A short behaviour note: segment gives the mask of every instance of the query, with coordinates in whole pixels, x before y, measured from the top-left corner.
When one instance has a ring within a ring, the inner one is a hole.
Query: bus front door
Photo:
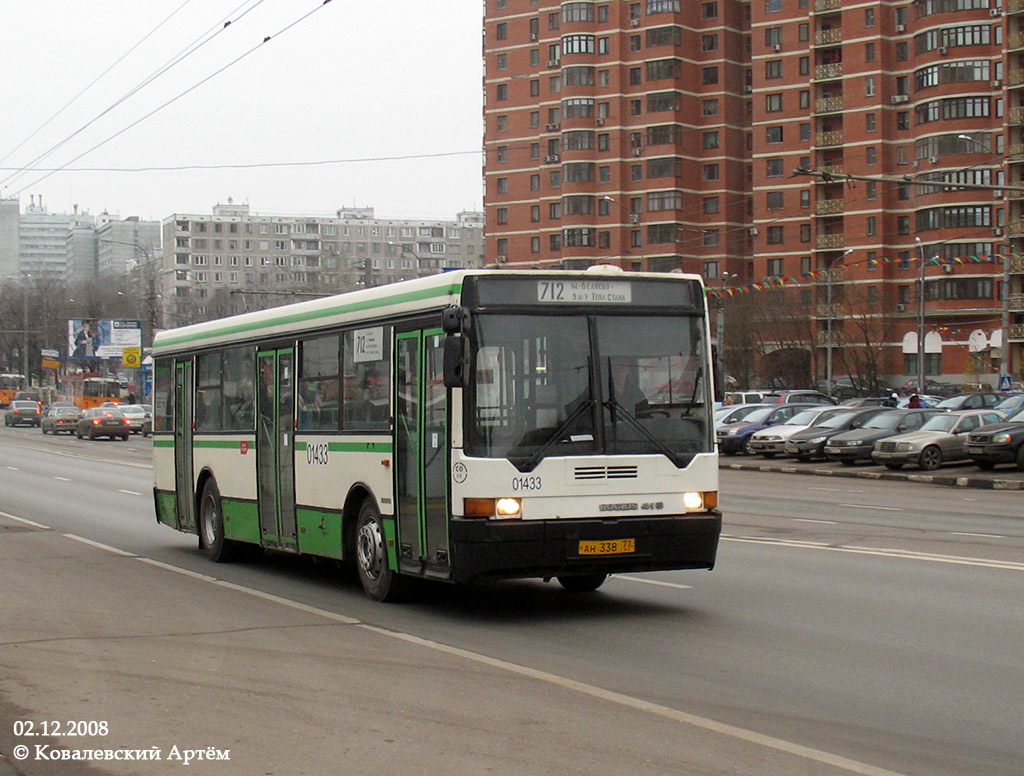
[[[295,507],[294,472],[294,349],[286,348],[257,353],[257,369],[259,376],[257,388],[256,444],[257,464],[257,492],[262,546],[294,551],[298,549]]]
[[[174,433],[174,457],[177,528],[186,532],[195,529],[195,508],[192,441],[193,434],[192,417],[192,393],[193,365],[190,360],[176,363],[174,375],[174,402],[173,411]]]
[[[396,509],[400,571],[440,578],[450,577],[448,540],[447,427],[447,392],[443,382],[443,357],[444,335],[441,330],[418,330],[396,333],[395,362],[396,407],[395,428],[395,475]]]

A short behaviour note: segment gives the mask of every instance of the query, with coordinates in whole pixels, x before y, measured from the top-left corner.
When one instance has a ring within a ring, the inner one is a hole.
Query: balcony
[[[1009,88],[1018,88],[1024,85],[1024,70],[1010,70],[1006,77],[1006,83]]]
[[[1014,220],[1007,223],[1006,227],[1008,235],[1024,235],[1024,220]]]
[[[1024,256],[1018,255],[1013,255],[1011,258],[1010,267],[1010,271],[1015,274],[1020,273],[1024,273]]]
[[[841,10],[842,4],[842,0],[815,0],[814,7],[814,12],[819,13],[835,11]]]
[[[1024,143],[1020,142],[1008,144],[1006,151],[1007,155],[1003,160],[1009,163],[1019,163],[1024,162]]]
[[[815,143],[817,147],[831,147],[843,145],[843,133],[840,131],[829,131],[827,132],[821,132],[817,133]]]
[[[1020,124],[1024,123],[1024,106],[1017,106],[1009,109],[1007,112],[1007,119],[1009,124]]]
[[[1011,14],[1024,12],[1024,0],[1007,0],[1006,5],[1006,10],[1007,14]]]
[[[843,167],[840,165],[833,165],[823,165],[818,167],[817,170],[824,175],[830,175],[834,176],[843,174]],[[825,184],[834,183],[834,181],[827,180],[823,177],[816,180],[816,182]]]
[[[1018,49],[1024,47],[1024,33],[1018,29],[1011,29],[1007,37],[1007,50]]]
[[[817,80],[841,79],[843,75],[843,66],[841,62],[827,64],[817,65],[814,72],[814,78]]]
[[[815,34],[814,45],[819,46],[836,45],[842,43],[843,37],[841,29],[818,30]]]
[[[824,250],[833,249],[842,249],[845,245],[845,239],[843,234],[822,234],[816,236],[816,248]]]
[[[821,113],[839,112],[843,110],[843,95],[835,96],[818,99],[815,104],[815,113]]]
[[[1008,298],[1009,309],[1011,312],[1018,313],[1024,312],[1024,295],[1020,294],[1012,295]]]
[[[826,199],[817,201],[815,211],[816,215],[822,216],[842,214],[845,209],[845,200],[841,199]]]
[[[1015,342],[1024,341],[1024,324],[1012,324],[1009,328],[1009,332],[1008,341]]]

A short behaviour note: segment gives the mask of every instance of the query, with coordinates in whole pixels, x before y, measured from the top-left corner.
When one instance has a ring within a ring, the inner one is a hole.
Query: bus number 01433
[[[328,452],[329,448],[327,443],[309,443],[306,448],[307,456],[307,464],[312,465],[327,465],[328,461]]]
[[[542,481],[540,476],[525,476],[523,477],[516,477],[512,479],[511,487],[513,491],[537,491],[542,489]]]

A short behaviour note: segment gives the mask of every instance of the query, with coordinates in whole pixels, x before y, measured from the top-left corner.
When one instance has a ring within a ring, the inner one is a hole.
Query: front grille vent
[[[879,452],[891,453],[896,452],[897,443],[893,442],[881,442],[879,445]]]
[[[576,467],[574,471],[575,480],[579,481],[584,480],[627,479],[634,479],[638,477],[638,467],[634,465],[617,465],[613,466],[590,466]]]

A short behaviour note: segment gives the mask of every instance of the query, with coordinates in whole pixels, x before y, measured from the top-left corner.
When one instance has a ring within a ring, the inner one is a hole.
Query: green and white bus
[[[160,332],[154,342],[154,496],[157,521],[193,535],[211,561],[226,561],[245,545],[352,561],[369,597],[392,601],[416,577],[460,583],[497,578],[556,578],[569,591],[593,591],[612,573],[714,567],[721,525],[718,503],[718,462],[712,422],[713,381],[706,298],[700,277],[678,274],[629,273],[605,266],[596,271],[456,271]]]

